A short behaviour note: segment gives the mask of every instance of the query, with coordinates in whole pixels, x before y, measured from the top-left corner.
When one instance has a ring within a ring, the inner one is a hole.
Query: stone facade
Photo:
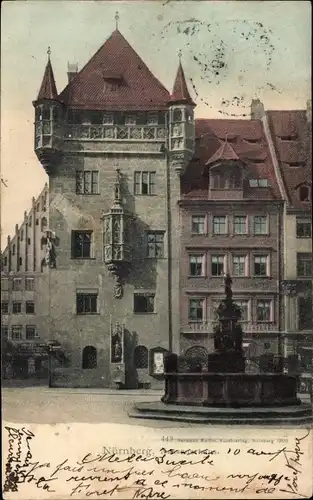
[[[49,299],[48,286],[48,276],[41,273],[41,263],[45,253],[45,246],[43,242],[49,222],[49,194],[47,183],[38,197],[32,199],[32,207],[30,211],[24,213],[24,222],[20,225],[16,225],[15,234],[12,238],[8,237],[8,243],[2,254],[1,261],[1,299],[2,317],[1,322],[2,340],[13,342],[16,348],[15,359],[11,359],[4,363],[3,370],[3,376],[42,376],[47,374],[47,355],[40,345],[48,335],[47,326],[47,315]]]

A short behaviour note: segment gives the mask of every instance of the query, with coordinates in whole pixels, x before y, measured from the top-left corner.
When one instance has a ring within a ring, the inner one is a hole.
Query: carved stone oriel
[[[122,277],[126,270],[130,260],[130,251],[128,238],[129,236],[128,225],[130,218],[125,212],[122,201],[121,186],[121,175],[118,169],[113,191],[114,200],[111,208],[109,212],[100,214],[103,221],[104,237],[104,261],[108,269],[114,278],[113,294],[115,298],[122,298],[123,292]]]

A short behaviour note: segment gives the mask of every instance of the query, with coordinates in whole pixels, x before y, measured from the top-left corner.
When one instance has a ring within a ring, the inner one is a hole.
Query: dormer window
[[[298,188],[298,192],[299,200],[303,202],[307,202],[311,201],[311,187],[307,185],[303,185]]]
[[[254,188],[257,187],[268,187],[269,185],[268,179],[264,178],[266,179],[250,179],[249,182],[249,186]]]
[[[224,165],[221,169],[212,169],[210,177],[211,177],[211,188],[216,189],[240,189],[242,186],[242,178],[240,169],[231,169],[231,170]]]

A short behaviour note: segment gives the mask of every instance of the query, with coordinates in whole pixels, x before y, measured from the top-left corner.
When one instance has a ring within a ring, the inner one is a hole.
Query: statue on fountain
[[[241,319],[241,309],[233,302],[233,295],[231,286],[232,282],[231,276],[227,273],[224,279],[225,293],[225,297],[221,302],[217,309],[218,323],[214,329],[214,345],[215,351],[208,356],[208,371],[218,373],[236,373],[245,371],[245,361],[242,348],[243,334],[241,325],[237,322]]]

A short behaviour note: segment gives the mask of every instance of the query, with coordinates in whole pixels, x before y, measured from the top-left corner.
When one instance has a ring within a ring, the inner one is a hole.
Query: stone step
[[[157,413],[156,412],[152,413],[141,411],[129,412],[128,414],[130,418],[162,420],[182,422],[196,423],[216,425],[241,425],[270,426],[278,425],[286,427],[290,426],[295,427],[293,426],[313,425],[313,417],[309,415],[305,416],[295,416],[283,417],[278,415],[274,418],[265,417],[265,418],[250,417],[246,418],[236,418],[232,416],[215,416],[187,415],[182,415],[178,413],[165,413],[161,412]]]
[[[134,405],[134,410],[129,413],[129,416],[133,418],[144,418],[160,420],[167,420],[191,422],[198,423],[225,424],[282,425],[304,425],[313,423],[313,416],[312,405],[309,403],[303,403],[299,405],[275,407],[242,407],[238,408],[230,407],[210,407],[177,405],[165,404],[159,400],[154,402],[141,402]]]

